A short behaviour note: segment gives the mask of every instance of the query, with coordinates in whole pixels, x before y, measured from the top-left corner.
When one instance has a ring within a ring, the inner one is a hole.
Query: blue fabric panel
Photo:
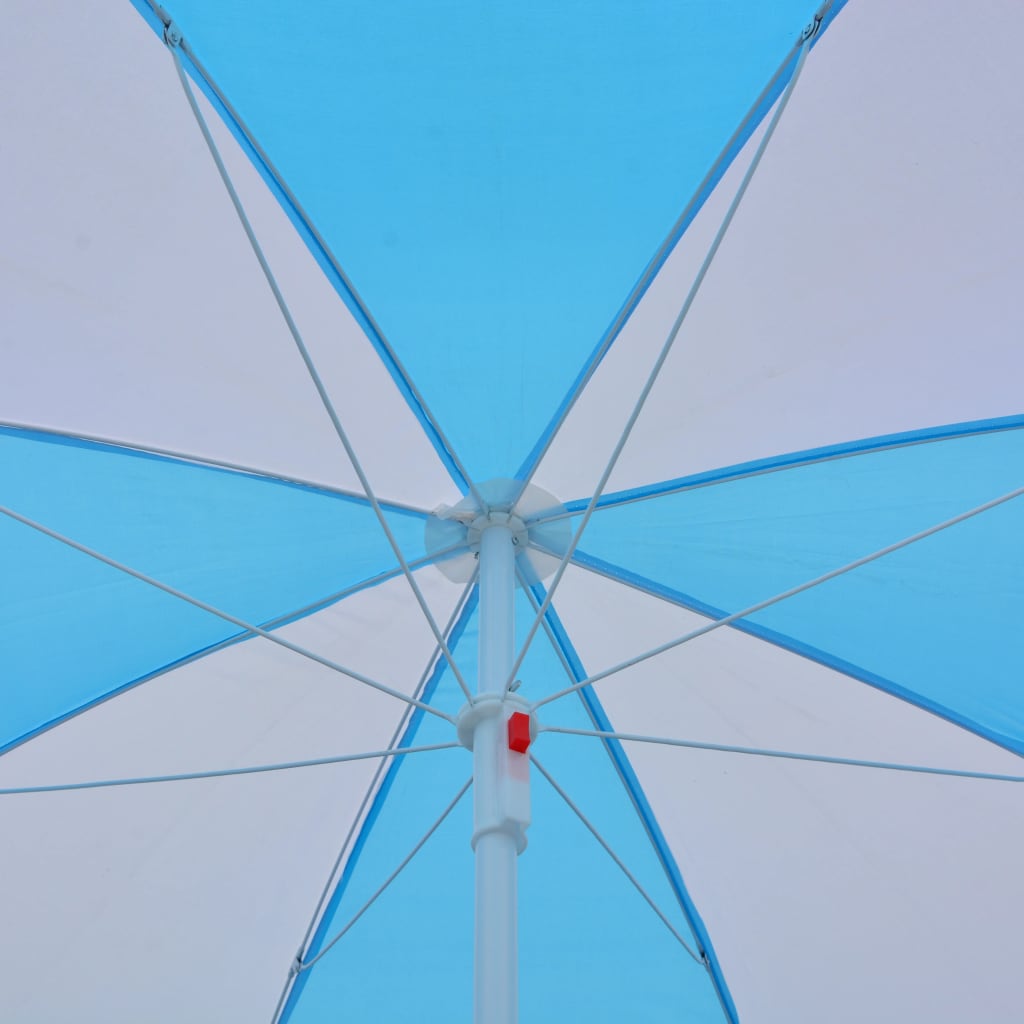
[[[305,488],[88,443],[0,429],[0,504],[242,619],[258,624],[293,612],[393,565],[395,558],[371,509],[365,504]],[[234,626],[4,516],[0,518],[0,675],[6,692],[0,711],[0,747],[161,667],[240,633]],[[390,522],[410,558],[422,552],[422,522],[415,516],[391,514]]]
[[[342,12],[324,2],[292,7],[256,0],[242,7],[208,0],[177,0],[169,9],[186,38],[280,171],[346,270],[475,477],[507,476],[522,462],[627,294],[732,132],[791,47],[817,5],[804,0],[722,5],[645,3],[416,4],[409,1]]]
[[[678,593],[712,614],[737,611],[1020,487],[1024,462],[1024,428],[894,448],[736,480],[601,511],[594,516],[584,541],[587,552]],[[1024,499],[1019,498],[752,616],[750,622],[761,634],[914,701],[1024,753],[1024,699],[1018,668],[1024,659],[1024,632],[1018,627],[1024,593]]]
[[[543,779],[533,775],[533,817],[527,849],[519,859],[521,1018],[541,1024],[580,1019],[610,1023],[624,1020],[722,1022],[723,1012],[706,971],[690,960],[624,876]],[[291,1024],[303,1024],[340,1019],[467,1021],[471,1019],[473,878],[471,799],[469,795],[390,889],[305,979],[285,1018]],[[395,774],[321,934],[329,939],[351,916],[409,850],[471,772],[471,755],[462,750],[407,758]],[[546,766],[586,812],[684,935],[690,935],[669,883],[602,743],[554,735],[540,738],[534,748]],[[564,674],[547,642],[540,637],[522,667],[523,694],[535,696]],[[473,686],[477,632],[474,612],[457,647],[460,666]],[[579,702],[565,700],[546,717],[553,723],[589,728],[590,721]],[[462,705],[462,697],[445,670],[431,702],[452,712]],[[449,725],[423,717],[415,739],[422,743],[451,734]],[[533,613],[522,595],[517,611],[519,634],[524,634]]]

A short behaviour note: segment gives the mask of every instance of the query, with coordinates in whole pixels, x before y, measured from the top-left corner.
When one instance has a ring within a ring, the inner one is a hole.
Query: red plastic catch
[[[520,753],[525,753],[531,744],[530,727],[530,716],[522,712],[514,712],[508,720],[508,743],[511,750]]]

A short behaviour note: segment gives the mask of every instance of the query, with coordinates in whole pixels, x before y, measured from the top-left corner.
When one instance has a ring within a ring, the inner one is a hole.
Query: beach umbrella
[[[15,0],[5,24],[0,373],[0,774],[3,1019],[14,1021],[713,1021],[1014,1020],[1019,1014],[1024,722],[1024,469],[1021,128],[1016,46],[1024,14],[1011,3],[751,3],[293,4],[143,0],[63,5]]]

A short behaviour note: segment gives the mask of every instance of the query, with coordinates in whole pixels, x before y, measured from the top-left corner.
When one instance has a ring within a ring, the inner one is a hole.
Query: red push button
[[[530,728],[530,716],[521,712],[514,712],[508,720],[508,739],[509,747],[512,751],[523,753],[527,751],[531,743]]]

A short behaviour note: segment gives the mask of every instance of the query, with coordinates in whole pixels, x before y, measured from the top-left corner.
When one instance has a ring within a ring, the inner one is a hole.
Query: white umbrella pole
[[[504,698],[504,689],[514,658],[515,548],[512,531],[500,521],[490,522],[482,531],[479,550],[480,592],[479,680],[477,700],[460,715],[462,729],[471,728],[474,765],[474,845],[476,866],[474,1024],[516,1024],[518,1017],[517,857],[526,844],[525,829],[529,823],[528,756],[510,749],[508,719],[513,712],[522,711],[517,697]]]

